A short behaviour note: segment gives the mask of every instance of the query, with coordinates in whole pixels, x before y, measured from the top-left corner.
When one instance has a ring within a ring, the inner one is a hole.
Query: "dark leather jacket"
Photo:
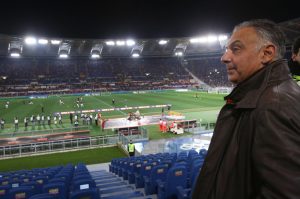
[[[278,60],[268,65],[240,84],[229,95],[225,97],[226,103],[220,112],[205,162],[198,177],[192,196],[193,199],[273,199],[278,198],[300,199],[300,88],[291,78],[287,64],[285,60]]]

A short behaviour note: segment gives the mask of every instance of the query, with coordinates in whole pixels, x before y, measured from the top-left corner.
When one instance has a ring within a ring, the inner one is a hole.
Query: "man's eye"
[[[239,51],[240,49],[241,48],[235,47],[231,49],[233,52]]]

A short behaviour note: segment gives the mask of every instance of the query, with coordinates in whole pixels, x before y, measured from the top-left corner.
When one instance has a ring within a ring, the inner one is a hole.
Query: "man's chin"
[[[233,84],[237,84],[238,82],[238,80],[234,78],[229,78],[228,76],[228,81],[229,81]]]

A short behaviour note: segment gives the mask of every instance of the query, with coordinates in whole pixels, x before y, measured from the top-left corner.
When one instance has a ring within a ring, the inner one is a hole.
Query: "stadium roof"
[[[179,52],[182,52],[184,56],[192,56],[202,54],[217,54],[221,53],[226,42],[226,40],[218,40],[223,36],[230,37],[229,33],[225,33],[221,35],[199,35],[199,37],[170,38],[144,39],[125,38],[115,39],[83,39],[59,38],[33,37],[28,40],[28,36],[20,36],[0,35],[0,57],[9,57],[12,52],[16,49],[20,51],[22,57],[56,58],[62,52],[68,52],[70,57],[77,58],[91,57],[91,52],[97,52],[102,58],[121,57],[130,57],[135,52],[140,52],[141,57],[156,57],[173,56]],[[300,36],[300,18],[294,19],[279,23],[282,29],[286,34],[288,39],[287,43],[287,47],[290,47],[295,38]],[[53,40],[54,40],[60,44],[53,44]],[[162,46],[162,39],[166,43]],[[29,42],[36,43],[30,45]]]

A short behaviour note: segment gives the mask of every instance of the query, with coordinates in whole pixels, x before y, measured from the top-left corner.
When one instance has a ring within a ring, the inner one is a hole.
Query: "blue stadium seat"
[[[55,199],[57,198],[53,195],[46,193],[42,193],[44,194],[37,194],[30,197],[29,199]]]
[[[202,149],[199,151],[199,155],[203,157],[204,158],[205,158],[207,154],[207,150],[206,149]]]
[[[10,185],[0,185],[0,198],[3,199],[9,199],[9,195]]]
[[[129,184],[131,184],[135,183],[135,175],[138,174],[142,166],[142,163],[140,162],[136,162],[135,164],[134,162],[133,169],[133,170],[128,172],[128,180]]]
[[[134,166],[134,162],[135,161],[132,160],[128,161],[127,166],[126,165],[127,169],[124,169],[123,174],[122,172],[123,178],[124,180],[128,180],[128,173],[133,172]]]
[[[73,190],[78,190],[87,189],[96,188],[96,185],[94,180],[92,179],[79,179],[81,180],[73,181]]]
[[[168,170],[166,181],[164,182],[160,180],[158,180],[158,198],[161,199],[166,199],[173,198],[176,196],[177,192],[177,187],[180,186],[184,188],[188,187],[187,186],[187,170],[185,166],[174,166]]]
[[[136,174],[135,177],[135,184],[136,188],[143,188],[144,186],[144,178],[145,176],[149,177],[152,169],[153,168],[153,164],[151,163],[146,163],[148,164],[143,164],[140,170],[140,173]]]
[[[86,179],[92,179],[91,175],[89,174],[79,174],[81,175],[77,175],[73,177],[73,181],[76,181]]]
[[[179,186],[177,188],[177,198],[180,199],[189,199],[191,196],[191,192],[196,183],[196,180],[200,172],[200,170],[203,164],[203,161],[201,160],[196,160],[194,163],[192,170],[191,170],[189,179],[188,188],[183,188],[185,187]]]
[[[94,188],[92,189],[77,190],[73,192],[70,194],[70,199],[100,199],[100,197],[99,190],[97,188]]]
[[[9,198],[13,199],[17,198],[15,199],[29,199],[33,194],[34,196],[34,188],[33,188],[29,186],[28,187],[24,186],[25,187],[19,187],[10,189],[9,194]]]
[[[39,176],[35,178],[34,177],[33,181],[36,182],[37,185],[36,188],[39,193],[42,193],[43,187],[44,185],[48,183],[48,176]]]
[[[51,183],[44,185],[43,190],[44,193],[48,193],[55,196],[60,199],[66,199],[68,198],[67,189],[65,184],[61,182],[56,182],[58,183]]]
[[[144,179],[145,183],[145,191],[146,195],[155,194],[157,193],[157,180],[160,179],[161,181],[165,181],[167,174],[168,169],[166,165],[159,165],[152,168],[151,173],[149,177],[145,177]]]
[[[33,181],[29,181],[31,182],[25,182],[21,184],[22,188],[23,186],[32,187],[33,191],[33,194],[37,194],[41,193],[41,189],[38,188],[38,186],[37,182]]]
[[[189,188],[186,188],[186,189],[180,186],[178,187],[177,188],[177,198],[180,199],[190,199],[191,197],[191,190],[193,189]]]
[[[1,179],[0,180],[0,185],[9,185],[10,183],[10,179],[8,178],[3,178]]]

